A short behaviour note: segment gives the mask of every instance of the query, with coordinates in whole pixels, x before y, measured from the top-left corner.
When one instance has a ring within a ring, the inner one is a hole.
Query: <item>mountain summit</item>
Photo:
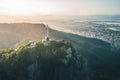
[[[0,80],[88,80],[87,71],[87,65],[85,59],[81,56],[78,55],[70,42],[64,41],[65,40],[60,41],[54,40],[50,40],[52,41],[47,42],[47,46],[45,41],[40,41],[36,42],[30,41],[29,43],[18,46],[19,47],[3,50],[1,50],[0,55]]]

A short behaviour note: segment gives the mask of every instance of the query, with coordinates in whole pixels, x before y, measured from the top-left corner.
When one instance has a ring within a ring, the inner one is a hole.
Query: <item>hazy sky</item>
[[[23,15],[88,15],[105,14],[120,14],[120,0],[0,0],[0,15],[18,15],[16,16]]]

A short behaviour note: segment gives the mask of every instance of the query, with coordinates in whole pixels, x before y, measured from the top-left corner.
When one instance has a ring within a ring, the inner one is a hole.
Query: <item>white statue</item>
[[[46,33],[45,40],[48,41],[49,41],[49,34],[48,25],[44,26],[46,27]]]

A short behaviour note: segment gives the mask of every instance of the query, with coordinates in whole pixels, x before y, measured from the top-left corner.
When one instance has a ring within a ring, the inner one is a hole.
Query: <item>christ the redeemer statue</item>
[[[49,34],[48,25],[45,25],[46,29],[46,33],[45,40],[48,41],[49,41]]]

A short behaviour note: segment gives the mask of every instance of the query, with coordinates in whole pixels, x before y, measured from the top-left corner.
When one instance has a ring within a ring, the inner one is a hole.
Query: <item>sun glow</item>
[[[109,14],[107,15],[114,14],[120,14],[120,10],[119,6],[120,0],[92,0],[94,1],[88,0],[0,0],[0,15],[5,15],[20,16],[25,15],[23,16],[31,15],[29,16],[33,15],[37,16],[35,15],[100,15],[100,14],[104,15]]]
[[[20,15],[26,15],[41,14],[49,14],[53,9],[53,7],[49,5],[49,7],[47,3],[34,1],[30,0],[29,1],[19,0],[20,1],[16,0],[18,1],[12,0],[10,1],[12,2],[7,2],[9,1],[5,0],[1,2],[0,5],[0,6],[4,7],[4,13],[10,15],[17,15],[15,16]]]

